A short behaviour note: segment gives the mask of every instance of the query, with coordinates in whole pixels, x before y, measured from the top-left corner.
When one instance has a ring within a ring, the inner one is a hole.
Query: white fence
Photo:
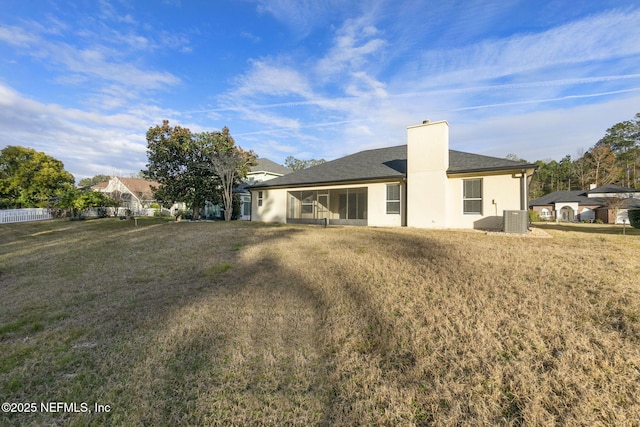
[[[25,222],[32,221],[52,219],[53,217],[48,209],[44,208],[27,208],[23,209],[0,210],[0,224],[7,223]]]

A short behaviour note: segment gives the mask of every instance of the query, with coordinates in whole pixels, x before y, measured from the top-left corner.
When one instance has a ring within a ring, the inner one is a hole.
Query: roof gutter
[[[405,180],[407,176],[401,175],[397,175],[393,176],[386,176],[367,179],[348,179],[331,181],[319,182],[315,181],[313,182],[284,184],[274,185],[263,185],[268,183],[268,181],[252,186],[247,187],[251,192],[251,189],[261,190],[262,189],[290,188],[311,187],[322,187],[334,185],[357,184],[378,183],[376,182],[394,181]]]
[[[534,164],[524,164],[511,167],[503,167],[505,166],[498,167],[476,168],[471,169],[455,170],[447,169],[447,176],[460,176],[471,175],[480,173],[493,174],[502,174],[510,172],[515,174],[524,173],[531,171],[531,174],[537,170],[538,166]]]

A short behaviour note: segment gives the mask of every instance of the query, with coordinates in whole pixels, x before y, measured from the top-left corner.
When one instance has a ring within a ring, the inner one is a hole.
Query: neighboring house
[[[332,224],[381,226],[407,226],[423,228],[467,228],[502,229],[504,210],[526,210],[528,185],[537,165],[503,159],[449,150],[449,126],[446,121],[434,122],[426,121],[419,125],[409,127],[407,145],[364,151],[251,186],[252,206],[252,220],[266,222]]]
[[[564,191],[554,192],[531,201],[528,205],[544,220],[553,220],[566,222],[577,221],[594,221],[599,219],[604,223],[615,223],[620,224],[624,222],[629,223],[628,216],[628,208],[640,208],[640,190],[633,189],[611,184],[607,184],[596,188],[592,184],[590,190]]]
[[[133,215],[153,215],[152,205],[157,203],[153,195],[152,187],[160,187],[158,182],[137,178],[112,177],[109,181],[97,184],[92,187],[93,190],[104,192],[120,203],[118,211],[119,216],[129,210]],[[180,208],[181,204],[175,204],[171,209],[171,213]]]
[[[251,195],[247,188],[249,186],[262,182],[277,178],[288,174],[292,172],[289,168],[285,167],[265,158],[257,159],[257,164],[251,168],[243,182],[243,184],[234,192],[240,196],[241,212],[240,220],[251,220]]]

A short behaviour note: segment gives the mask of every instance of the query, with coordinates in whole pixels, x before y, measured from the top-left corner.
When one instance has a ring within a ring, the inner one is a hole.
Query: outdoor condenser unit
[[[528,230],[528,223],[529,217],[528,211],[524,210],[503,210],[504,220],[504,232],[509,233],[522,234],[526,234]]]

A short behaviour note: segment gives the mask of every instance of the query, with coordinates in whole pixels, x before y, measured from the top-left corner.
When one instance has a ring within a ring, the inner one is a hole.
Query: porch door
[[[317,196],[317,210],[316,214],[318,219],[322,219],[329,218],[329,197],[327,192],[323,194],[319,193]]]

